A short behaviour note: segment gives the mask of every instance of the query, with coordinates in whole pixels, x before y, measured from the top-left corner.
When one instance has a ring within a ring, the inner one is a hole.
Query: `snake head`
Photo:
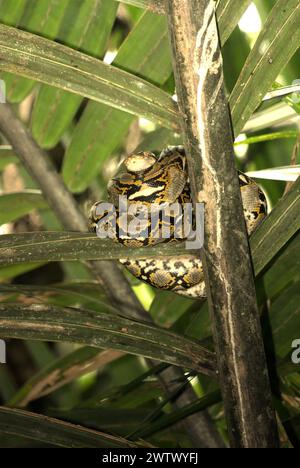
[[[129,173],[135,174],[137,175],[141,175],[150,170],[154,166],[157,161],[156,157],[153,153],[149,152],[137,152],[139,153],[134,153],[130,155],[125,159],[123,163]]]
[[[113,203],[117,202],[117,198],[121,195],[127,197],[129,203],[154,204],[160,205],[166,203],[175,203],[181,195],[185,188],[187,183],[187,176],[185,164],[185,155],[177,151],[173,150],[156,157],[154,153],[145,151],[131,154],[122,163],[116,176],[110,182],[108,188],[110,199]]]

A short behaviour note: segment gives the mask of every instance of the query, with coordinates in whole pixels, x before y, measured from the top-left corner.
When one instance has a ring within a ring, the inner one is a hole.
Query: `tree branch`
[[[209,304],[214,326],[214,338],[217,351],[221,385],[231,444],[234,447],[276,447],[278,443],[277,429],[272,403],[258,311],[249,248],[244,219],[237,173],[234,165],[232,132],[223,79],[222,61],[215,17],[214,2],[210,0],[167,0],[169,29],[172,46],[176,85],[179,105],[182,115],[185,147],[187,151],[190,180],[194,202],[205,202],[205,221],[204,270]]]

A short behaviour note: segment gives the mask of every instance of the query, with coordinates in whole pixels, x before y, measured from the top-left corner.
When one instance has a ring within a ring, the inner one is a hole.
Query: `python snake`
[[[170,146],[158,156],[150,152],[142,152],[129,155],[123,162],[117,174],[110,182],[108,186],[108,199],[115,208],[115,224],[111,223],[112,214],[105,210],[99,214],[99,208],[103,202],[95,203],[90,212],[90,229],[96,231],[99,221],[106,219],[106,229],[114,240],[128,246],[137,247],[152,245],[163,242],[174,242],[185,239],[185,233],[180,228],[183,216],[180,208],[192,202],[191,198],[186,159],[184,148],[180,146]],[[200,259],[194,255],[190,254],[185,256],[156,259],[151,258],[138,260],[130,259],[120,259],[121,263],[136,277],[159,289],[170,290],[186,297],[197,298],[206,296],[202,263]],[[255,182],[244,174],[239,171],[239,181],[244,213],[247,229],[249,235],[254,231],[267,214],[267,205],[265,195]],[[179,206],[179,213],[169,212],[169,218],[168,226],[163,226],[164,220],[158,215],[150,219],[149,213],[158,213],[161,207],[166,207],[170,205]],[[129,209],[126,213],[126,224],[119,208],[119,196],[126,197]],[[134,235],[127,232],[128,220],[133,220],[137,213],[140,221]],[[163,228],[167,228],[168,236],[164,238],[161,234]]]

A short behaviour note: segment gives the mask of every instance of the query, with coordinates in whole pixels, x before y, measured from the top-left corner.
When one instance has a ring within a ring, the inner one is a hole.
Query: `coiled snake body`
[[[130,155],[124,161],[116,177],[111,180],[108,186],[109,200],[115,208],[115,224],[108,221],[106,229],[114,240],[125,245],[136,247],[151,245],[163,242],[175,242],[185,238],[178,224],[178,220],[182,221],[181,215],[170,210],[168,226],[164,226],[164,220],[158,215],[150,219],[149,212],[158,214],[160,208],[170,205],[182,207],[187,203],[191,203],[191,199],[184,147],[167,147],[157,158],[153,153],[145,152]],[[136,277],[160,289],[171,290],[181,295],[192,298],[205,297],[205,286],[201,260],[192,254],[176,258],[170,257],[159,259],[147,259],[141,260],[121,259],[120,262]],[[267,208],[265,196],[256,183],[244,174],[239,171],[239,180],[245,219],[249,235],[253,232],[266,215]],[[110,214],[106,211],[99,213],[100,201],[92,207],[90,214],[90,230],[96,230],[97,224],[106,217],[110,221]],[[133,215],[128,212],[133,209],[135,217],[138,213],[140,222],[134,235],[127,233],[128,220],[133,219]],[[126,197],[129,210],[126,214],[127,219],[125,224],[124,218],[119,209],[119,196]],[[168,228],[168,235],[166,239],[161,234],[163,228]]]

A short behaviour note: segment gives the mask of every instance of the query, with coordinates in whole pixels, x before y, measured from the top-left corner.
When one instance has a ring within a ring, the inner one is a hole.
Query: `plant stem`
[[[214,327],[214,337],[218,358],[221,385],[230,439],[232,447],[278,447],[277,427],[273,408],[255,291],[252,268],[237,173],[234,163],[232,131],[224,84],[222,61],[213,0],[167,0],[168,18],[179,107],[182,114],[182,125],[187,153],[191,188],[194,202],[205,202],[204,270],[209,304]]]

